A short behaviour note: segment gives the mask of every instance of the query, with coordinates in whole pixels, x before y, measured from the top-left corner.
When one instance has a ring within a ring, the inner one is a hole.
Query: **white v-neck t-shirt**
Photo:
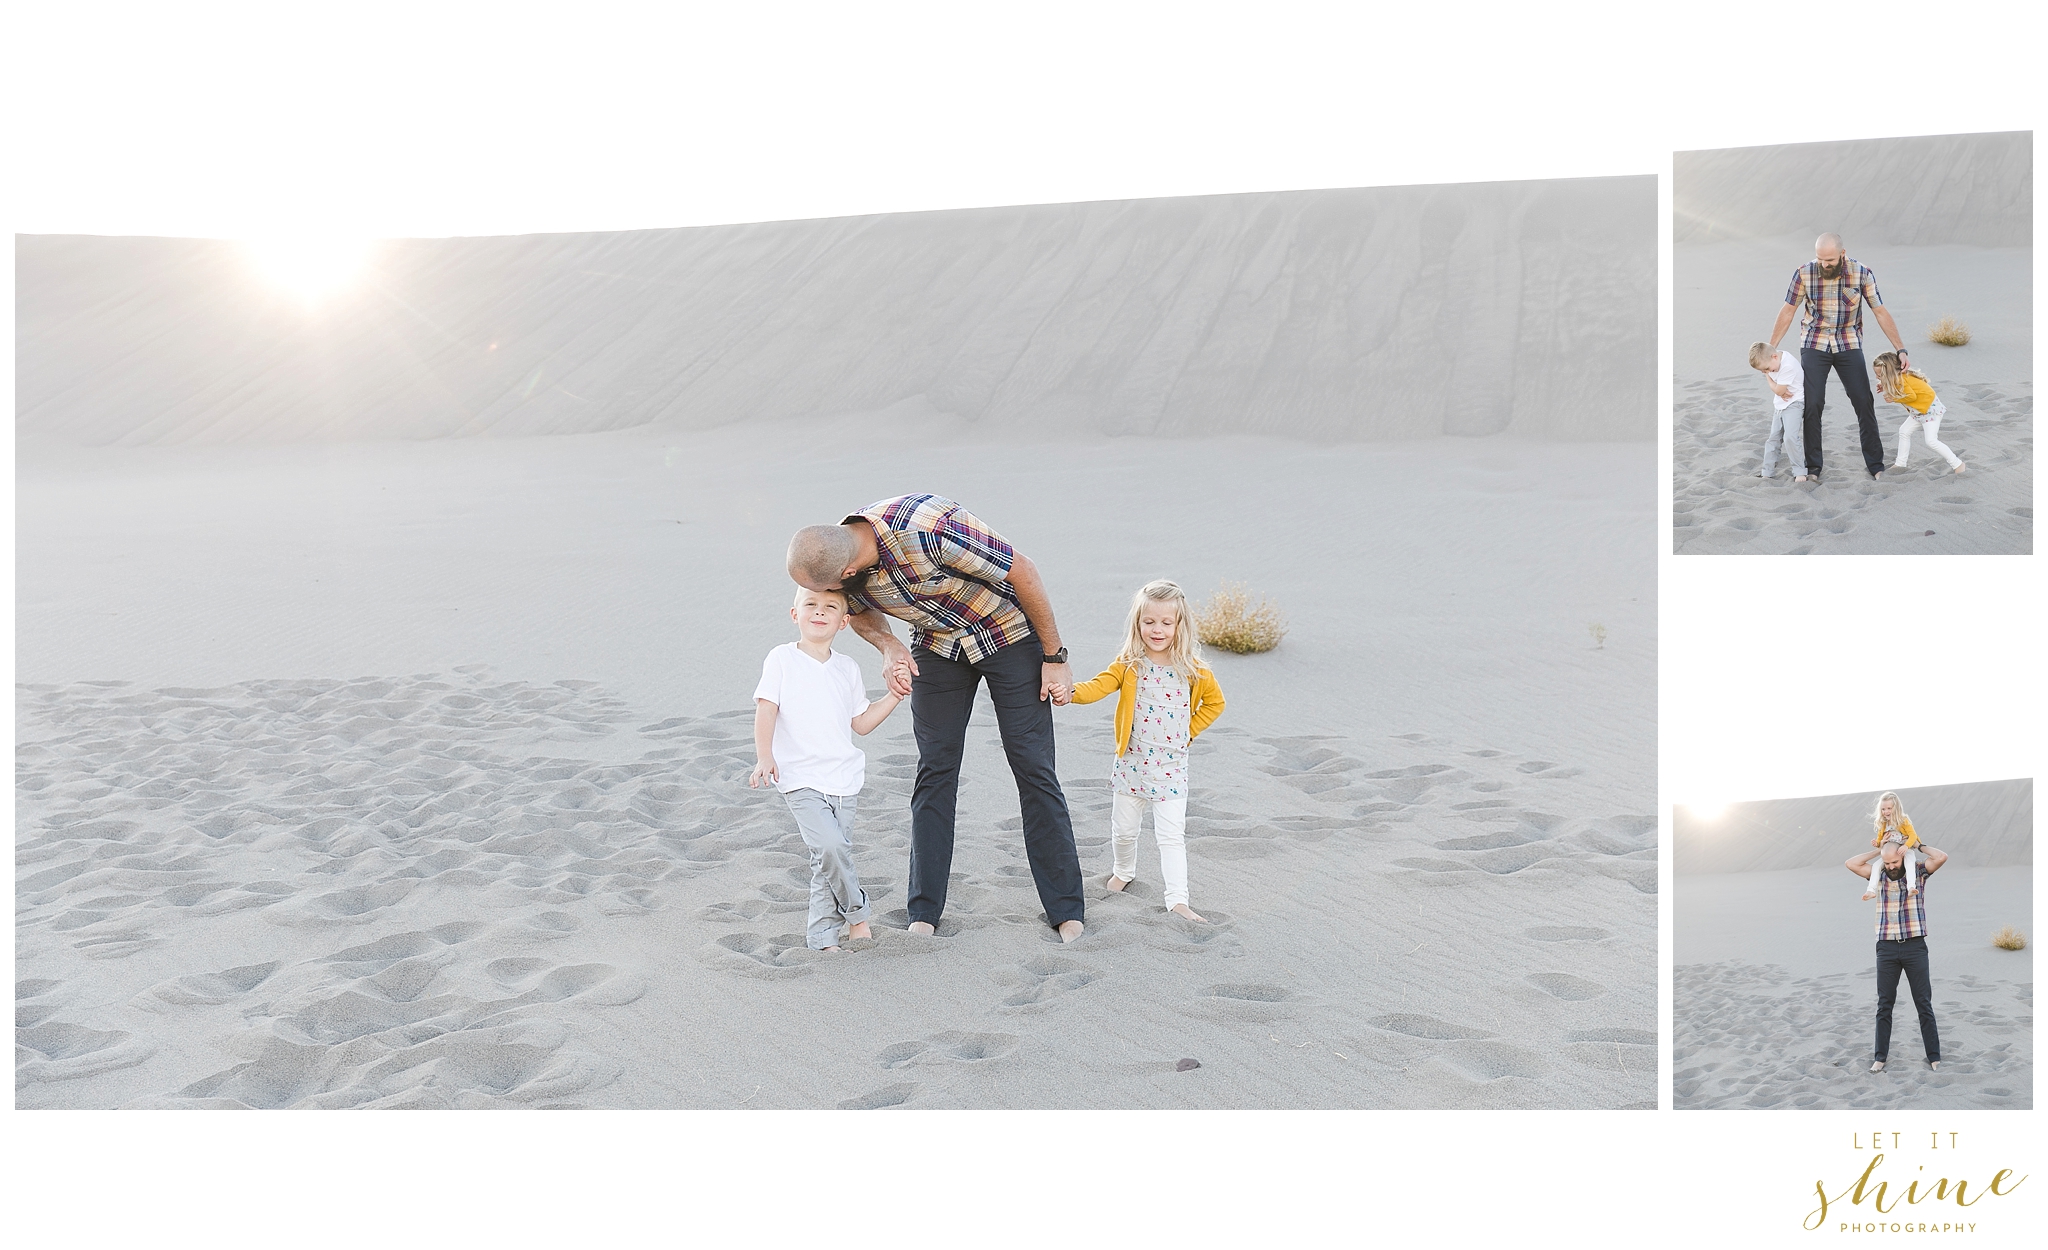
[[[858,794],[864,783],[865,754],[853,743],[851,720],[870,707],[859,666],[835,650],[823,664],[804,653],[794,641],[774,648],[766,658],[755,698],[774,702],[778,710],[771,745],[777,769],[777,789],[784,793],[807,787],[835,797]]]

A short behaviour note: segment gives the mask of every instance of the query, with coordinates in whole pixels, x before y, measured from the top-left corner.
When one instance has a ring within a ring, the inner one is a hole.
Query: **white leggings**
[[[1153,813],[1153,828],[1160,855],[1164,902],[1166,908],[1189,903],[1189,896],[1184,831],[1187,798],[1148,800],[1117,792],[1114,797],[1112,817],[1113,874],[1126,881],[1134,880],[1137,867],[1137,843],[1145,809],[1149,807]]]
[[[1952,450],[1937,438],[1937,431],[1945,412],[1945,407],[1937,398],[1925,415],[1910,414],[1900,427],[1896,467],[1906,467],[1908,460],[1908,448],[1914,428],[1918,423],[1928,447],[1942,456],[1953,469],[1962,463]]]

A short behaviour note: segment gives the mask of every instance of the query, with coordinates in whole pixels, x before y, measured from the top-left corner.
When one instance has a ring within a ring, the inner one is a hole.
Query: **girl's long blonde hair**
[[[1897,794],[1889,791],[1879,795],[1873,809],[1873,824],[1876,836],[1881,841],[1889,832],[1898,832],[1904,836],[1906,845],[1910,848],[1918,845],[1918,839],[1911,826],[1911,822]],[[1888,799],[1893,803],[1893,820],[1888,826],[1883,814],[1884,801]]]
[[[1926,380],[1925,375],[1916,369],[1902,367],[1902,363],[1897,352],[1889,351],[1880,354],[1873,360],[1872,366],[1887,400],[1897,402],[1904,400],[1905,394],[1902,379],[1906,374]]]
[[[1135,595],[1128,617],[1125,643],[1117,662],[1134,665],[1147,660],[1147,647],[1141,631],[1141,618],[1148,603],[1172,605],[1176,613],[1170,665],[1191,686],[1204,667],[1188,600],[1182,588],[1172,580],[1160,579],[1145,584]]]

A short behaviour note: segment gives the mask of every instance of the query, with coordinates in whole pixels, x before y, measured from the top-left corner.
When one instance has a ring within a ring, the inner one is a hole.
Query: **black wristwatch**
[[[1068,651],[1063,645],[1057,652],[1043,654],[1043,662],[1047,664],[1064,664],[1069,662]]]

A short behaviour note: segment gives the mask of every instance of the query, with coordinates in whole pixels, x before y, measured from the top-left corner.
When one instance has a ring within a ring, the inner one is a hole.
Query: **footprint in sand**
[[[240,966],[213,973],[184,976],[152,988],[148,993],[163,1002],[175,1005],[215,1005],[227,1002],[251,991],[268,979],[281,966],[277,960],[264,963]]]
[[[1199,993],[1187,1010],[1188,1014],[1207,1020],[1265,1023],[1296,1017],[1315,1000],[1306,995],[1283,986],[1267,983],[1228,983],[1208,986]]]
[[[1014,987],[1013,992],[1002,999],[997,1006],[1007,1009],[1026,1009],[1043,1006],[1100,978],[1101,974],[1071,960],[1048,955],[1025,960],[1017,968],[1001,970],[994,977],[999,983]]]
[[[841,1110],[876,1110],[901,1106],[911,1101],[920,1088],[914,1083],[899,1083],[885,1086],[856,1097],[840,1101],[837,1105]]]
[[[811,970],[808,963],[820,955],[807,949],[803,934],[783,935],[772,938],[745,932],[722,937],[702,948],[698,955],[700,961],[712,967],[757,979],[787,979],[808,975]]]
[[[1427,1015],[1407,1013],[1397,1013],[1374,1018],[1370,1022],[1374,1027],[1412,1037],[1430,1040],[1466,1040],[1487,1039],[1496,1036],[1494,1032],[1476,1027],[1458,1024]]]
[[[946,1031],[917,1040],[897,1043],[886,1048],[877,1055],[878,1062],[884,1069],[895,1069],[913,1065],[956,1063],[977,1064],[1000,1058],[1014,1052],[1019,1040],[1014,1034]]]
[[[1554,997],[1568,1001],[1584,1001],[1604,995],[1607,991],[1606,987],[1597,982],[1569,974],[1552,972],[1532,974],[1525,977],[1526,981]]]

